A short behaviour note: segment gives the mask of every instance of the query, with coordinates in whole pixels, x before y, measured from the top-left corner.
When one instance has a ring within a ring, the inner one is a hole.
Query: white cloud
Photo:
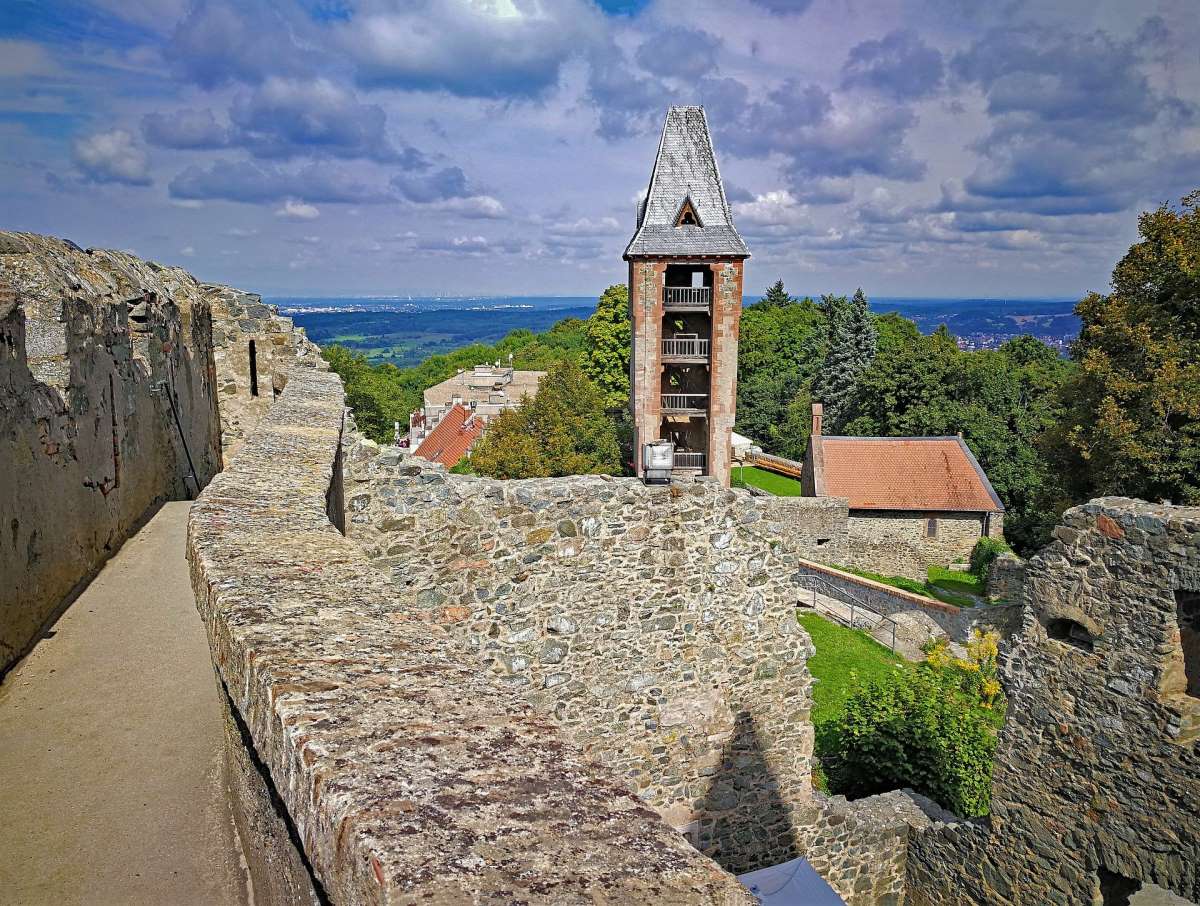
[[[320,213],[318,207],[307,203],[288,199],[280,208],[275,211],[275,216],[288,219],[305,221],[317,219]]]
[[[149,171],[149,161],[145,150],[138,145],[130,132],[122,129],[115,129],[110,131],[97,133],[76,140],[74,144],[74,160],[86,179],[99,183],[116,183],[141,186],[150,185],[152,181]]]

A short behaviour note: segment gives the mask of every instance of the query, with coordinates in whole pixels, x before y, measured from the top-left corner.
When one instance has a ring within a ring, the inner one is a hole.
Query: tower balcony
[[[710,358],[711,343],[709,339],[692,336],[675,336],[677,337],[662,339],[661,359],[665,363],[707,363]]]
[[[662,413],[679,414],[706,414],[709,395],[705,393],[662,393],[661,398],[661,409]]]
[[[706,467],[706,456],[705,452],[682,450],[677,449],[674,453],[673,470],[699,470],[701,473]]]
[[[665,310],[685,311],[706,311],[711,307],[712,291],[711,287],[687,287],[665,286],[663,290],[663,301]]]

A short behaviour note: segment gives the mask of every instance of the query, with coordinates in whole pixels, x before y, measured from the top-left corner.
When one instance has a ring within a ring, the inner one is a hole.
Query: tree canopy
[[[577,361],[568,359],[552,364],[541,381],[537,393],[524,399],[520,408],[506,411],[493,419],[472,453],[470,461],[472,470],[479,474],[503,479],[559,476],[590,473],[619,474],[622,469],[616,423],[606,413],[604,393],[584,374]]]
[[[628,405],[630,390],[629,370],[631,338],[631,325],[628,290],[624,283],[607,287],[599,299],[596,310],[586,322],[586,343],[581,362],[582,370],[599,388],[604,395],[606,407],[612,410],[620,409]]]
[[[1139,217],[1139,238],[1112,272],[1112,292],[1107,295],[1091,293],[1075,307],[1083,327],[1071,355],[1080,366],[1064,391],[1067,409],[1062,428],[1048,435],[1047,446],[1067,480],[1071,496],[1078,501],[1100,495],[1122,495],[1192,504],[1200,504],[1200,190],[1184,198],[1178,211],[1165,205]]]

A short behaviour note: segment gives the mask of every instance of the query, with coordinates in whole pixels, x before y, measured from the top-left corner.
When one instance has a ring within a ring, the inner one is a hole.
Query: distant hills
[[[517,328],[542,332],[564,317],[588,318],[595,303],[579,297],[505,297],[461,299],[396,297],[376,298],[267,299],[307,330],[309,337],[320,345],[341,344],[363,353],[374,363],[391,362],[401,368],[415,365],[431,355],[446,352],[478,342],[493,343]],[[1073,313],[1074,299],[933,299],[880,297],[870,300],[876,313],[897,312],[914,321],[922,332],[929,333],[944,323],[965,348],[993,348],[1016,335],[1031,334],[1064,352],[1079,330],[1079,321]],[[746,297],[745,304],[756,302],[758,297]]]

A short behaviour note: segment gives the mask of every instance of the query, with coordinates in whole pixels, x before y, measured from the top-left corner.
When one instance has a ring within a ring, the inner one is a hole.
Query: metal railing
[[[662,358],[707,358],[710,353],[710,339],[662,339]]]
[[[668,306],[690,308],[708,308],[711,302],[711,287],[664,287],[664,304]]]
[[[674,453],[674,468],[699,469],[704,469],[706,465],[706,454],[702,452],[682,451],[676,450]]]
[[[881,624],[885,626],[885,633],[890,630],[889,648],[895,653],[897,624],[893,619],[870,608],[857,596],[816,575],[800,573],[794,579],[812,595],[810,604],[802,602],[802,606],[807,606],[817,610],[849,628],[864,630],[879,642],[884,643],[875,633]],[[817,597],[819,592],[843,607],[839,608],[819,602]]]
[[[661,407],[663,411],[682,411],[707,410],[708,394],[698,393],[664,393],[661,397]]]

